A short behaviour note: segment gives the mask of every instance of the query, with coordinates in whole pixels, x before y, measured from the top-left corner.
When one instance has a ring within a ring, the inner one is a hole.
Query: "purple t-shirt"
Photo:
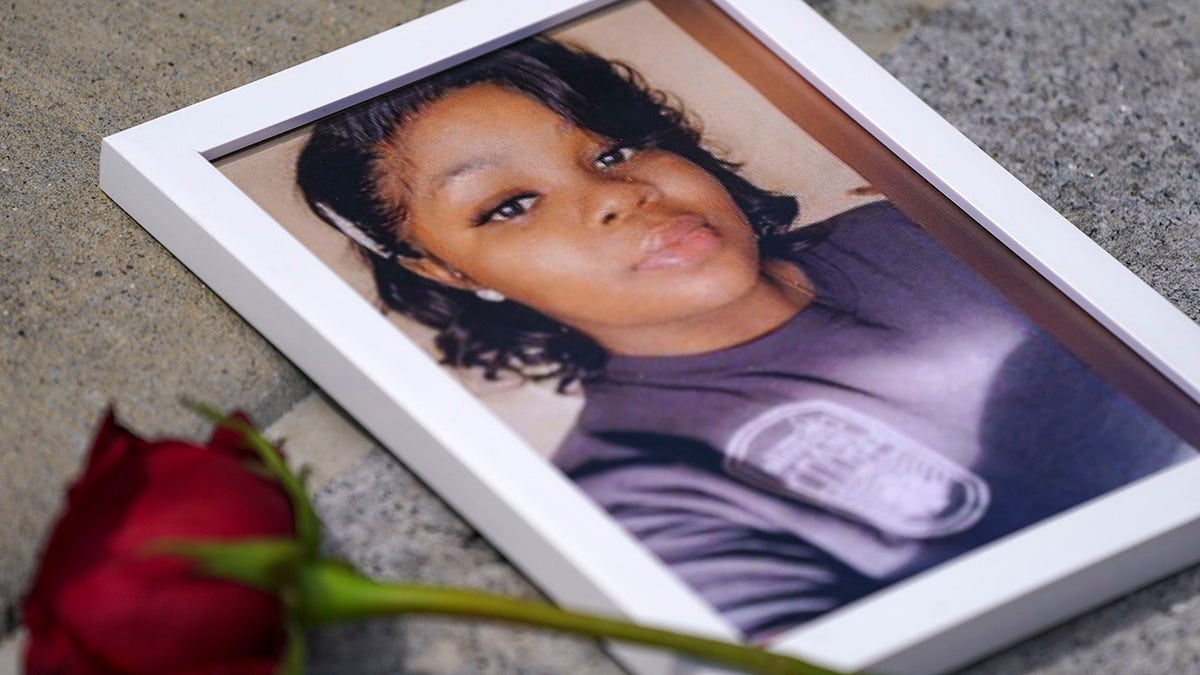
[[[818,299],[784,325],[750,342],[716,352],[678,357],[612,357],[599,377],[585,383],[586,403],[575,428],[554,456],[557,466],[752,640],[766,637],[1194,454],[1180,439],[1110,387],[941,248],[890,204],[878,203],[841,214],[804,232],[810,244],[792,256],[814,283]]]

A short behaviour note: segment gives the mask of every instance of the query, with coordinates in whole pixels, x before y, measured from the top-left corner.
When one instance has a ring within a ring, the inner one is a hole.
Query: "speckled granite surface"
[[[884,65],[994,158],[1194,320],[1200,320],[1200,37],[1200,6],[1192,0],[1155,1],[1095,0],[1044,2],[1037,0],[955,1],[929,17],[913,34],[881,58]],[[1193,569],[1077,620],[970,669],[973,674],[1029,673],[1062,675],[1080,673],[1200,673],[1200,572]]]
[[[0,10],[0,394],[0,636],[17,624],[11,604],[25,583],[40,539],[105,404],[115,400],[128,423],[143,433],[198,434],[202,425],[172,401],[184,395],[250,411],[268,422],[312,389],[308,382],[97,189],[96,163],[99,138],[241,84],[449,3],[371,0],[348,3],[301,0],[112,3],[71,0],[51,5],[18,0]],[[942,6],[942,0],[815,0],[811,3],[882,59],[885,65],[992,155],[1194,319],[1200,317],[1200,39],[1200,6],[1191,0],[1140,2],[1112,0],[970,0]],[[333,548],[380,576],[479,586],[524,596],[536,593],[481,540],[385,454],[375,452],[325,486],[318,497]],[[970,668],[970,673],[1200,673],[1200,573],[1182,574]],[[341,628],[317,635],[313,654],[319,672],[528,673],[610,673],[617,669],[589,643],[505,629],[416,620]]]
[[[431,584],[467,586],[515,596],[538,597],[535,589],[512,570],[485,541],[464,524],[389,455],[375,450],[356,466],[335,479],[318,493],[316,504],[325,521],[330,552],[349,561],[376,579],[417,579]],[[312,649],[312,672],[380,674],[398,672],[423,673],[623,673],[592,643],[541,632],[446,620],[411,619],[334,627],[314,633]]]
[[[882,64],[1017,177],[1193,319],[1200,319],[1200,90],[1200,7],[1193,0],[1038,2],[1030,0],[981,0],[953,3],[929,17],[913,36],[882,57]]]

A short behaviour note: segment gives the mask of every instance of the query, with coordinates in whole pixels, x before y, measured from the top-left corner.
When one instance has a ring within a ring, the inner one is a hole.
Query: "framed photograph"
[[[950,669],[1194,562],[1200,510],[1193,493],[1200,482],[1200,329],[989,158],[801,2],[750,0],[553,0],[537,3],[464,2],[103,140],[101,187],[560,603],[642,622],[755,643],[839,670],[922,674]],[[679,673],[671,656],[617,647],[615,654],[639,673]]]

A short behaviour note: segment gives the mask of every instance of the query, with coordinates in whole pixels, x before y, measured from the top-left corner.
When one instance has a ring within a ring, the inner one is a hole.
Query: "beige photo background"
[[[725,158],[742,163],[744,176],[764,188],[798,196],[801,207],[800,225],[816,222],[876,198],[864,179],[819,144],[741,78],[646,0],[640,0],[589,16],[551,34],[555,37],[635,67],[652,86],[670,94],[703,129],[709,147]],[[294,164],[311,131],[305,127],[214,162],[219,170],[373,305],[384,311],[367,265],[348,240],[311,213],[294,182]],[[548,384],[524,384],[512,377],[490,383],[475,373],[447,369],[543,456],[549,456],[570,428],[583,401],[578,394],[560,395]],[[403,333],[436,358],[430,330],[391,311],[386,315]]]

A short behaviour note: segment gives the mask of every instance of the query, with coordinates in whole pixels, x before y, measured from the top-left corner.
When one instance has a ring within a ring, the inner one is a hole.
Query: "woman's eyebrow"
[[[495,158],[487,156],[479,156],[456,164],[439,174],[434,181],[432,192],[439,192],[448,184],[460,179],[467,174],[493,166],[496,162]]]

